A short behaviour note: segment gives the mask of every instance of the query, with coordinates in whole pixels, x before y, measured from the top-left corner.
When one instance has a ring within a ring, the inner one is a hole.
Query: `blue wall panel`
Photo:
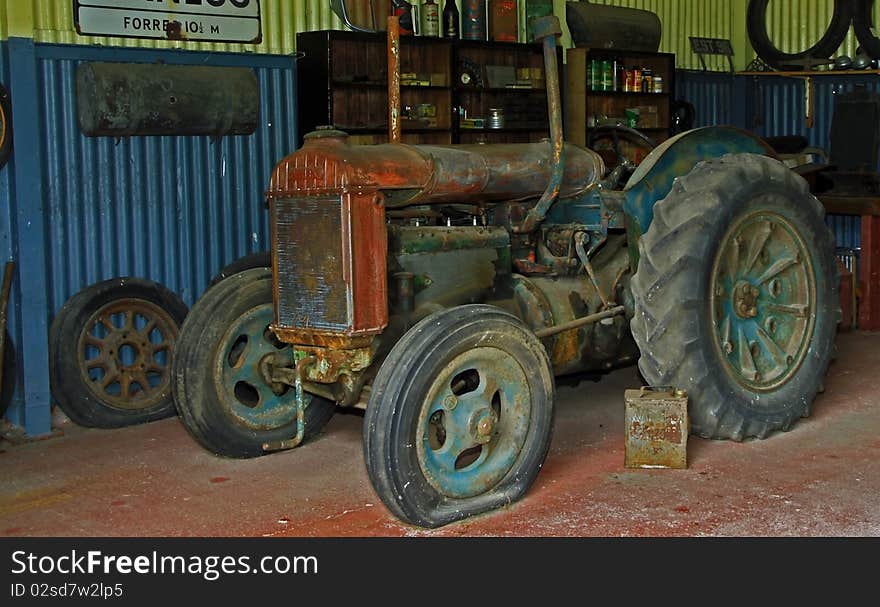
[[[681,70],[676,73],[676,98],[688,101],[694,105],[696,112],[695,127],[726,125],[738,126],[742,127],[739,109],[736,104],[743,102],[735,96],[735,77],[731,74],[716,72],[687,71]]]
[[[12,156],[7,164],[0,171],[0,272],[2,272],[4,262],[15,259],[15,244],[14,239],[16,211],[15,182],[14,176],[15,168],[15,155],[14,150]],[[14,348],[21,342],[19,315],[19,293],[17,281],[14,281],[8,311],[7,330]],[[0,44],[0,83],[10,89],[9,44],[3,40]],[[12,407],[8,414],[10,421],[19,425],[23,424],[23,414],[20,405]],[[19,387],[21,382],[21,369],[16,367],[16,377],[3,376],[2,382],[8,382],[13,381]],[[21,398],[20,394],[15,397],[20,404]]]
[[[28,310],[51,318],[68,298],[89,284],[117,276],[134,276],[160,281],[191,305],[206,288],[212,276],[229,262],[251,252],[268,249],[268,223],[263,197],[273,165],[295,148],[298,136],[296,124],[296,69],[294,56],[247,55],[50,45],[36,45],[37,96],[28,110],[39,125],[39,164],[42,172],[47,290],[46,310]],[[261,120],[256,134],[215,140],[207,137],[177,137],[87,138],[81,134],[76,123],[75,69],[82,60],[179,64],[247,66],[255,69],[261,88]],[[15,194],[8,182],[13,172],[4,168],[0,173],[0,254],[12,254],[16,247]],[[15,423],[23,423],[19,401],[8,416]],[[45,367],[34,371],[45,376]]]
[[[46,175],[51,284],[50,306],[53,312],[82,287],[107,278],[126,275],[155,279],[180,294],[189,305],[203,292],[213,274],[229,262],[248,253],[268,249],[268,227],[263,195],[274,164],[295,147],[295,71],[292,58],[287,69],[256,67],[261,87],[261,126],[255,135],[214,140],[206,137],[137,137],[120,140],[83,137],[75,123],[75,59],[49,59],[40,61],[40,83],[45,95],[41,108],[46,134],[42,147]],[[176,53],[175,59],[187,59],[186,53]],[[153,58],[161,58],[162,52],[149,52]]]

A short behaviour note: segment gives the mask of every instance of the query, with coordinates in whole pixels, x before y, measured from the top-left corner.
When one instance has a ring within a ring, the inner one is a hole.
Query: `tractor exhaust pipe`
[[[559,20],[554,15],[535,20],[533,25],[535,40],[542,40],[544,57],[547,98],[552,150],[550,180],[541,198],[526,216],[521,225],[514,230],[519,233],[531,233],[543,221],[548,211],[558,198],[564,174],[564,142],[562,118],[562,108],[557,57],[557,38],[562,32]]]

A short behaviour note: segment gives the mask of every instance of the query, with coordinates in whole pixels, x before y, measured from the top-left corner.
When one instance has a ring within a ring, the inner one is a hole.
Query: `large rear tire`
[[[268,269],[258,268],[234,274],[208,290],[193,307],[181,329],[172,370],[174,400],[182,421],[190,433],[202,446],[216,454],[236,458],[248,458],[263,455],[265,443],[292,439],[297,433],[295,390],[286,387],[268,384],[261,373],[260,364],[264,357],[289,351],[290,347],[275,340],[268,328],[274,317],[271,273]],[[305,439],[312,437],[328,422],[335,409],[334,402],[306,394],[305,423]]]
[[[423,527],[435,527],[507,505],[521,498],[534,481],[546,457],[551,437],[554,402],[554,384],[550,361],[540,341],[515,317],[488,305],[467,305],[435,313],[411,328],[391,351],[383,363],[374,382],[364,421],[364,450],[369,476],[378,495],[389,509],[402,520]]]
[[[777,430],[788,430],[798,418],[808,415],[831,358],[839,314],[837,275],[832,236],[824,222],[824,208],[810,193],[805,181],[776,160],[757,155],[739,154],[701,163],[688,175],[678,180],[671,193],[654,207],[654,222],[639,242],[640,262],[632,283],[636,311],[630,327],[641,352],[639,367],[647,383],[685,388],[690,396],[689,414],[693,431],[703,437],[728,439],[763,438]]]

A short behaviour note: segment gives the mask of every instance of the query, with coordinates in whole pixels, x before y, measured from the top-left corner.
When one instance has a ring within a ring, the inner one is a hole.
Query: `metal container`
[[[664,80],[662,76],[656,75],[653,79],[653,92],[658,94],[665,93],[664,84]]]
[[[470,40],[487,41],[486,0],[462,0],[461,6],[462,38],[466,40]]]
[[[686,392],[669,387],[661,388],[643,388],[639,390],[626,390],[625,395],[625,467],[630,468],[658,468],[681,469],[687,468],[687,440],[689,432],[689,422],[687,413],[688,397]]]
[[[500,129],[504,128],[505,122],[503,109],[499,108],[489,108],[489,112],[487,126],[491,129]]]

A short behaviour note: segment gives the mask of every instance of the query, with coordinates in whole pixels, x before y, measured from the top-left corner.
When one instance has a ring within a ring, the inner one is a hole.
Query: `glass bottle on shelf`
[[[462,0],[462,38],[468,40],[487,41],[486,13],[486,4],[485,0]]]
[[[425,0],[425,3],[420,7],[421,17],[421,35],[428,37],[437,37],[439,34],[439,7],[434,0]]]
[[[460,14],[455,0],[446,0],[442,18],[442,36],[446,38],[456,39],[460,38]]]

